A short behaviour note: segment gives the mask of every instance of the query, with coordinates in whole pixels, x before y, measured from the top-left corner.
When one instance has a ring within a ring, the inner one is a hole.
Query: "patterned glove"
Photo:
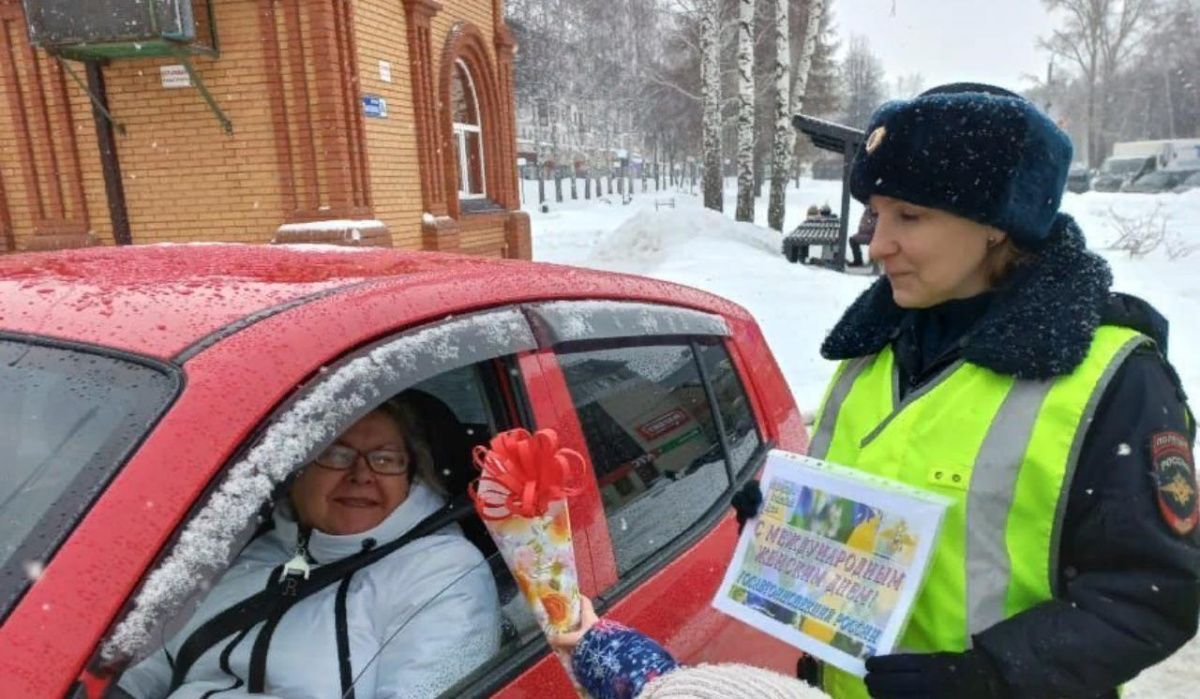
[[[649,682],[677,668],[678,664],[665,649],[652,639],[617,622],[601,619],[585,633],[572,654],[572,665],[577,679],[593,699],[635,699]]]

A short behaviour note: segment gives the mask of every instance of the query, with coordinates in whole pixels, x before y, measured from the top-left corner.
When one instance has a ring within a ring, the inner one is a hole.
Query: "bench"
[[[789,262],[794,263],[800,261],[802,247],[817,245],[822,246],[822,258],[828,258],[832,259],[834,250],[839,242],[841,221],[836,218],[824,218],[805,220],[783,239],[782,252]]]
[[[654,199],[655,210],[657,211],[661,208],[668,208],[675,209],[675,199],[672,197],[667,199]]]

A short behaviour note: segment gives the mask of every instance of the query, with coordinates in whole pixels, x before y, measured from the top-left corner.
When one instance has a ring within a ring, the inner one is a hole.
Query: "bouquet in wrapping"
[[[573,549],[567,498],[580,492],[585,462],[579,452],[559,447],[556,433],[548,428],[531,433],[523,429],[514,429],[494,436],[488,448],[477,446],[472,456],[482,475],[469,489],[476,509],[546,636],[576,630],[580,619],[580,595]],[[569,657],[561,653],[559,657],[579,694],[584,695],[573,675]]]

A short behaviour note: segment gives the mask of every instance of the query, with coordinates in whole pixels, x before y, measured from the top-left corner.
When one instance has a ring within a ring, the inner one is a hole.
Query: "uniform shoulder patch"
[[[1194,462],[1189,439],[1180,432],[1172,431],[1155,432],[1150,439],[1150,453],[1156,485],[1156,491],[1160,512],[1164,520],[1173,531],[1181,536],[1190,534],[1200,522],[1200,500],[1198,496]]]

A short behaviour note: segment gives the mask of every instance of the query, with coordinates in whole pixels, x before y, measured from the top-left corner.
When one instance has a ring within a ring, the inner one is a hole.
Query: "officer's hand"
[[[739,535],[748,520],[756,517],[761,509],[763,497],[758,480],[751,479],[732,497],[731,504],[735,511]]]
[[[901,654],[873,657],[866,660],[867,673],[865,681],[871,697],[878,699],[948,699],[962,697],[977,699],[997,699],[1009,695],[998,671],[981,651],[969,650],[963,653]]]

